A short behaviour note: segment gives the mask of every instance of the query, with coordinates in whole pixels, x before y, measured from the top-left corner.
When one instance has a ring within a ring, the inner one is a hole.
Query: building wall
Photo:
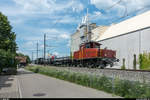
[[[149,42],[150,38],[150,28],[146,28],[148,29],[145,29],[134,32],[127,34],[126,34],[119,36],[108,39],[103,40],[99,41],[102,45],[101,48],[103,48],[107,47],[109,49],[116,50],[116,56],[120,61],[120,62],[115,64],[116,69],[117,68],[121,68],[122,64],[122,59],[125,58],[125,64],[126,68],[131,69],[133,69],[133,57],[135,53],[138,61],[139,54],[145,52],[150,52],[150,46]],[[137,66],[138,68],[138,65]]]
[[[79,46],[81,43],[82,42],[80,36],[81,38],[81,32],[78,31],[76,32],[73,34],[72,33],[71,40],[71,52],[73,53],[75,51],[79,50]],[[92,40],[95,41],[97,40],[95,39],[97,39],[105,32],[108,27],[109,26],[102,26],[96,27],[96,24],[92,24],[90,25],[94,28],[92,28],[92,33],[93,33],[91,37]],[[84,33],[86,31],[82,32]],[[87,29],[83,29],[85,30]]]
[[[92,30],[92,36],[91,37],[93,41],[95,41],[99,39],[102,34],[103,36],[103,33],[110,27],[108,26],[100,26]]]
[[[80,32],[78,32],[74,33],[71,37],[71,47],[70,45],[71,49],[71,53],[73,53],[75,51],[79,50],[79,46],[81,42],[80,36]]]

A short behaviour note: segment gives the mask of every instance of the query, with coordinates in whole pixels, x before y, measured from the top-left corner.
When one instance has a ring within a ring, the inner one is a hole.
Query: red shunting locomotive
[[[103,45],[97,42],[95,42],[91,41],[93,42],[88,42],[81,44],[79,50],[75,52],[74,53],[73,59],[75,63],[76,61],[75,65],[78,66],[78,65],[81,66],[97,67],[103,68],[107,66],[108,65],[110,65],[112,67],[114,64],[114,62],[118,62],[120,60],[116,59],[116,51],[105,49],[107,48],[103,49],[100,49],[100,46]]]

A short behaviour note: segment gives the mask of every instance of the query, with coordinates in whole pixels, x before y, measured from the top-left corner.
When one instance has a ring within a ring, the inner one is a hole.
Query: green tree
[[[7,51],[9,50],[14,53],[16,52],[16,44],[15,39],[16,41],[16,36],[14,32],[10,31],[12,30],[12,28],[6,16],[4,16],[0,11],[0,49],[3,49]]]
[[[0,12],[0,73],[1,71],[4,67],[16,67],[16,62],[15,58],[17,46],[16,43],[15,39],[16,41],[16,35],[13,31],[12,33],[12,28],[6,16],[4,15]]]
[[[24,54],[20,53],[15,54],[18,56],[24,57]]]
[[[27,64],[31,63],[30,57],[27,55],[25,55],[25,56],[27,60]]]

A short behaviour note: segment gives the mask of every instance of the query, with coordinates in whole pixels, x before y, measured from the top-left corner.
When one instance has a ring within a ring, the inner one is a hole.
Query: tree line
[[[12,26],[11,26],[9,21],[8,20],[7,16],[3,15],[0,11],[0,72],[2,72],[2,69],[5,68],[15,68],[16,70],[17,66],[17,60],[15,58],[17,55],[16,50],[17,52],[18,48],[16,42],[16,36],[15,32],[12,31]]]

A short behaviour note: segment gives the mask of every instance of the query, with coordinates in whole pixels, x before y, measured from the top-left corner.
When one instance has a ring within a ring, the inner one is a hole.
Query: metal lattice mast
[[[89,41],[89,37],[88,39],[89,35],[89,30],[88,32],[89,28],[88,17],[88,7],[87,9],[87,13],[86,20],[87,28],[87,32],[86,37],[88,42]]]

